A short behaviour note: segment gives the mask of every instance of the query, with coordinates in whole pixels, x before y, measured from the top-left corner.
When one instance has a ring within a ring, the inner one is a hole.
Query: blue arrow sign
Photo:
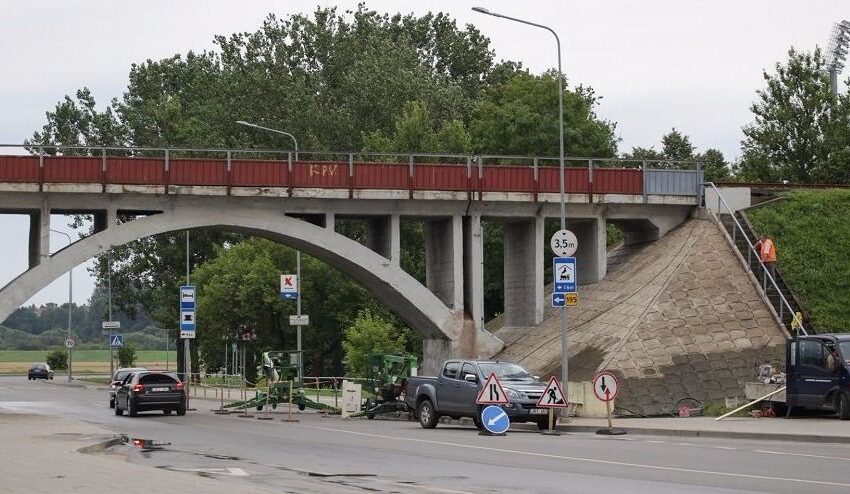
[[[564,293],[552,293],[552,307],[566,307],[566,298]]]
[[[553,283],[554,287],[553,292],[558,293],[577,292],[577,266],[575,257],[553,257]]]
[[[503,434],[510,428],[510,421],[508,415],[501,407],[492,405],[485,407],[481,413],[481,421],[484,428],[491,433],[496,434]]]
[[[124,342],[123,335],[119,334],[114,334],[110,340],[110,344],[111,348],[121,348],[124,346]]]

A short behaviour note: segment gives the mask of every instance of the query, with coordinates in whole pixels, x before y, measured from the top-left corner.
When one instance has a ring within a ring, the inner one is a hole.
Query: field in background
[[[32,362],[44,362],[48,350],[25,351],[9,350],[0,350],[0,373],[25,373]],[[108,373],[110,367],[109,360],[109,350],[78,350],[73,352],[73,368],[74,374],[90,372],[95,373]],[[167,361],[170,369],[176,369],[176,351],[169,351],[143,350],[137,350],[136,365],[154,369],[165,369]],[[61,374],[66,371],[57,370],[55,374]]]

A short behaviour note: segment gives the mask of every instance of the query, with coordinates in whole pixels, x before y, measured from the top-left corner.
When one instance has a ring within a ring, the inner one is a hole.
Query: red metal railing
[[[560,175],[557,166],[540,166],[535,159],[533,166],[511,163],[511,158],[500,158],[503,164],[484,164],[481,158],[466,157],[466,163],[433,163],[444,158],[427,157],[427,162],[414,162],[415,155],[410,155],[408,162],[356,161],[351,153],[346,160],[294,160],[292,153],[275,152],[289,159],[274,159],[232,158],[233,151],[219,150],[203,150],[226,158],[199,158],[175,157],[167,151],[160,157],[107,156],[108,149],[101,149],[101,156],[0,155],[0,183],[56,184],[101,184],[105,192],[108,185],[165,186],[165,193],[169,193],[169,186],[226,187],[228,193],[235,187],[274,187],[287,189],[291,196],[293,188],[321,188],[359,190],[369,189],[409,191],[412,198],[414,191],[437,191],[466,192],[469,198],[482,198],[485,192],[532,193],[535,201],[542,194],[557,194],[560,190]],[[590,194],[646,195],[647,173],[646,163],[641,167],[595,167],[591,158],[586,167],[568,166],[565,170],[565,192],[571,194]],[[697,196],[698,180],[693,195]],[[512,161],[522,163],[522,158]]]

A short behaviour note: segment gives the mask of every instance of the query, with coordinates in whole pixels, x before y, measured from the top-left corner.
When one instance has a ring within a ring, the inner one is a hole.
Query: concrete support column
[[[368,220],[368,225],[366,245],[373,250],[384,257],[390,259],[393,265],[398,266],[400,262],[400,216],[395,214],[394,215],[378,217]]]
[[[94,233],[102,231],[109,227],[109,210],[98,210],[92,211],[94,222]]]
[[[543,245],[544,221],[541,217],[505,222],[503,226],[504,264],[504,326],[531,326],[539,324],[543,319],[543,264],[544,254]]]
[[[463,258],[462,225],[461,216],[455,215],[448,218],[431,220],[425,223],[426,287],[451,309],[458,311],[463,310]]]
[[[423,340],[423,360],[419,368],[419,375],[437,375],[443,362],[448,359],[455,357],[452,348],[452,341],[446,338],[432,337],[425,337]]]
[[[41,225],[41,211],[35,211],[29,214],[29,228],[28,251],[28,260],[29,268],[32,268],[40,264],[43,248],[49,249],[49,245],[45,246],[42,244]]]
[[[38,234],[40,239],[39,242],[40,246],[39,255],[42,262],[51,255],[50,229],[51,225],[51,211],[47,199],[43,200],[41,209],[38,215],[39,217]]]
[[[586,283],[594,283],[604,278],[607,268],[606,224],[604,216],[569,224],[568,228],[575,234],[578,240],[578,248],[575,254],[578,266],[578,281],[580,286]]]
[[[335,231],[335,213],[326,213],[325,216],[325,228],[326,228],[332,231]]]
[[[464,307],[466,315],[474,321],[476,329],[482,329],[484,325],[484,298],[483,253],[483,232],[480,215],[463,217],[463,237]]]

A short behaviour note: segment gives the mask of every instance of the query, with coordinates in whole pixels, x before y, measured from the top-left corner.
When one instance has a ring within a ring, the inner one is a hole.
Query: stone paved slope
[[[586,381],[602,369],[612,370],[622,378],[618,408],[642,414],[661,414],[671,412],[677,400],[688,396],[706,402],[743,395],[744,382],[752,380],[755,366],[767,362],[781,362],[784,358],[785,334],[773,318],[717,226],[709,220],[691,219],[655,243],[620,248],[610,253],[607,277],[599,283],[579,287],[580,306],[567,310],[570,346],[570,381]],[[560,375],[559,312],[547,307],[546,318],[540,326],[532,328],[501,328],[495,332],[507,345],[497,358],[519,362],[540,375]]]

